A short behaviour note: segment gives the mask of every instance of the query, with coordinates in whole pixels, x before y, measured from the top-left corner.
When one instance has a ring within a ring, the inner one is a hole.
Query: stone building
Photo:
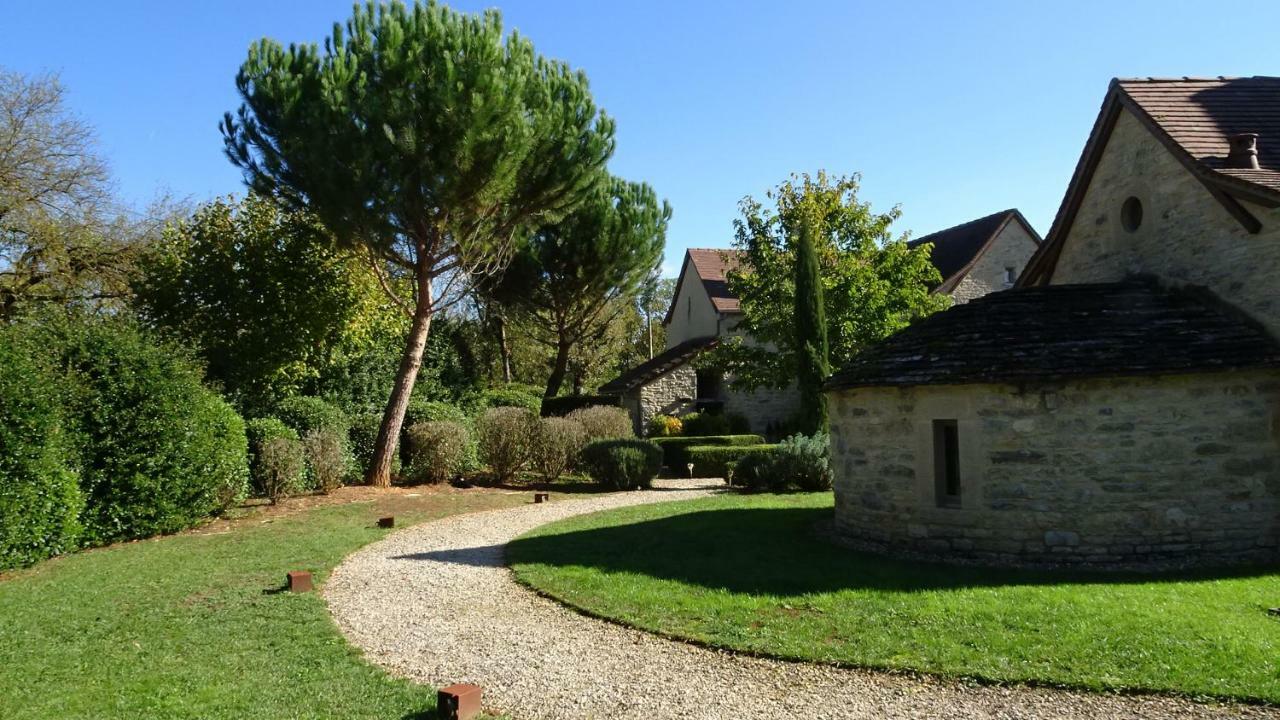
[[[960,305],[915,324],[861,355],[829,380],[837,531],[854,543],[879,549],[995,563],[1155,567],[1277,561],[1280,538],[1280,309],[1280,209],[1280,78],[1113,81],[1051,230],[1013,289]]]
[[[928,243],[931,247],[931,261],[940,272],[942,280],[935,292],[949,294],[956,304],[967,302],[990,293],[1011,288],[1040,244],[1041,237],[1017,209],[1008,209],[913,240],[908,244],[914,248]]]
[[[638,432],[646,427],[649,419],[657,414],[681,415],[698,408],[712,406],[746,417],[753,432],[768,434],[790,423],[800,404],[796,388],[738,391],[715,371],[695,368],[697,358],[723,338],[742,336],[737,327],[742,316],[739,299],[730,292],[725,275],[741,261],[739,252],[726,249],[689,249],[685,255],[671,304],[664,320],[667,338],[665,351],[600,387],[600,393],[623,395],[624,406],[630,410]],[[1007,210],[912,241],[913,246],[932,243],[931,259],[944,278],[935,291],[949,294],[961,303],[1010,286],[1037,248],[1041,238],[1017,210]]]

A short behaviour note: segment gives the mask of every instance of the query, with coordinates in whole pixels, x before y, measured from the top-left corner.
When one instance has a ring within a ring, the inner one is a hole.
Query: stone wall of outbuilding
[[[660,414],[681,416],[693,409],[697,391],[696,371],[691,363],[685,363],[660,376],[654,380],[630,392],[624,397],[624,404],[632,414],[637,436],[643,436],[651,417]]]
[[[837,533],[859,545],[892,552],[1011,565],[1078,565],[1155,567],[1277,561],[1280,530],[1280,453],[1277,448],[1280,378],[1273,370],[1172,377],[1097,379],[1036,388],[984,385],[849,389],[830,393]],[[938,418],[958,421],[961,497],[959,508],[938,507],[935,486],[933,423]]]
[[[726,379],[721,396],[724,402],[725,413],[737,413],[747,417],[752,433],[767,434],[772,430],[788,428],[794,420],[800,406],[798,388],[793,384],[785,388],[762,388],[752,391],[735,390]]]
[[[1011,220],[975,262],[973,266],[949,293],[956,304],[965,303],[993,292],[1009,289],[1013,284],[1006,279],[1006,270],[1012,268],[1014,280],[1019,276],[1038,247],[1037,242],[1019,221]]]

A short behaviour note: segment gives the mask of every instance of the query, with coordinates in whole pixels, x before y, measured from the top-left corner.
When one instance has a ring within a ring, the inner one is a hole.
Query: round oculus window
[[[1132,233],[1139,229],[1142,223],[1143,217],[1143,207],[1141,202],[1137,197],[1131,196],[1124,201],[1122,206],[1120,216],[1122,227],[1128,232]]]

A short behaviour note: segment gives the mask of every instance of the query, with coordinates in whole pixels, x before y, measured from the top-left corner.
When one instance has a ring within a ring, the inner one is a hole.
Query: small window
[[[1017,275],[1016,274],[1016,268],[1013,266],[1006,266],[1004,270],[1004,282],[1006,286],[1011,286],[1015,283]]]
[[[961,491],[958,427],[957,420],[933,420],[933,429],[935,476],[935,494],[938,507],[961,507]]]
[[[1141,225],[1143,218],[1143,207],[1141,202],[1137,197],[1131,196],[1124,201],[1121,210],[1121,222],[1122,226],[1126,231],[1131,233],[1137,231]]]

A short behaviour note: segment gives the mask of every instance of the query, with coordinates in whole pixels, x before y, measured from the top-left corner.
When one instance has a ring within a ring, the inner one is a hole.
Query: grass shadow
[[[1066,570],[1024,570],[961,566],[897,559],[838,547],[814,534],[814,527],[832,514],[830,508],[785,508],[727,509],[696,511],[624,524],[522,538],[508,544],[508,562],[587,567],[618,573],[633,573],[718,590],[757,595],[792,596],[853,590],[915,592],[1023,585],[1126,584],[1250,577],[1275,572],[1275,568],[1249,567],[1174,572],[1163,574]]]

